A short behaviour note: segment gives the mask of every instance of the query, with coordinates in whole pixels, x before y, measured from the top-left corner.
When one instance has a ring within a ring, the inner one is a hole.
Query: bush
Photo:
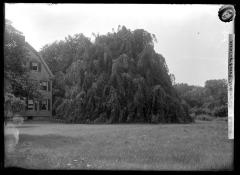
[[[208,115],[202,114],[201,115],[197,115],[196,118],[198,120],[208,121],[212,121],[214,118]]]
[[[158,115],[152,115],[151,118],[151,123],[155,123],[155,124],[159,122]]]
[[[133,122],[134,115],[135,114],[131,113],[127,116],[127,120],[126,123],[130,123]]]
[[[24,118],[19,115],[15,115],[13,118],[13,122],[14,124],[18,124],[18,125],[23,123],[24,119]]]
[[[228,117],[219,117],[215,119],[217,120],[215,121],[221,121],[228,122]]]
[[[105,122],[106,114],[104,113],[102,114],[101,114],[99,118],[95,119],[93,123],[96,124],[106,123]]]
[[[12,94],[10,93],[6,93],[4,97],[4,115],[6,120],[10,119],[16,115],[13,115],[22,111],[24,111],[26,105],[24,100],[22,100],[18,97],[16,97]]]
[[[213,115],[217,117],[227,117],[228,115],[228,109],[226,105],[223,105],[219,107],[215,107],[213,110]]]
[[[213,115],[211,110],[207,108],[200,107],[198,108],[193,108],[191,109],[191,113],[193,113],[194,114],[195,112],[195,115],[205,114],[208,115]]]
[[[53,115],[56,115],[56,111],[59,105],[61,105],[63,101],[63,98],[59,97],[56,97],[56,99],[54,101],[52,109],[53,109]]]

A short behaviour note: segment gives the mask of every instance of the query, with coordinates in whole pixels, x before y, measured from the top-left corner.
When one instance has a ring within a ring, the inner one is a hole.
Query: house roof
[[[42,63],[49,74],[52,79],[54,76],[46,63],[39,52],[38,52],[27,42],[26,41],[26,46],[32,50],[39,58]]]

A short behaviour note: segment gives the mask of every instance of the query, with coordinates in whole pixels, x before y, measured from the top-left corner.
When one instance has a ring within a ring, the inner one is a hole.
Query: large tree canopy
[[[95,41],[91,43],[90,39],[81,34],[70,36],[64,40],[47,45],[41,49],[41,53],[52,71],[55,75],[55,79],[53,84],[54,92],[54,113],[58,116],[70,122],[81,122],[79,123],[94,122],[116,123],[123,122],[190,122],[191,118],[188,113],[187,107],[181,101],[172,85],[172,81],[170,75],[165,59],[162,55],[155,52],[154,48],[155,36],[142,29],[132,31],[123,26],[119,26],[117,31],[103,35],[92,34],[95,36]]]
[[[26,63],[26,55],[25,42],[24,37],[21,32],[17,30],[11,25],[11,21],[7,20],[6,20],[5,24],[4,41],[4,70],[5,76],[11,76],[8,74],[13,73],[14,73],[18,75],[23,75],[25,71],[24,68],[24,63]]]

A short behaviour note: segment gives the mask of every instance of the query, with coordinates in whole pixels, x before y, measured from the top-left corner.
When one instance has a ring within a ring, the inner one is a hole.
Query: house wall
[[[52,115],[52,81],[50,78],[49,74],[46,69],[42,63],[40,59],[31,49],[27,47],[27,48],[29,52],[29,57],[30,61],[27,64],[28,67],[30,71],[29,76],[30,74],[30,78],[38,81],[39,89],[40,87],[40,81],[50,81],[50,91],[39,90],[41,93],[44,99],[50,99],[50,112],[49,110],[45,111],[39,110],[39,103],[38,106],[38,111],[32,110],[34,111],[31,111],[27,110],[21,113],[21,115],[26,116],[42,116],[51,117]],[[36,72],[32,70],[30,70],[30,63],[31,61],[35,61],[41,63],[41,70],[40,72]]]

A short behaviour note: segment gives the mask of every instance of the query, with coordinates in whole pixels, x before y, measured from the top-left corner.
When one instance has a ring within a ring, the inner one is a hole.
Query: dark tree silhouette
[[[90,39],[81,34],[66,38],[65,40],[44,46],[41,51],[42,56],[46,61],[50,68],[56,76],[53,84],[54,90],[54,107],[56,115],[70,122],[89,123],[103,123],[146,122],[150,123],[167,122],[191,122],[192,120],[188,113],[186,105],[181,103],[181,101],[172,85],[172,82],[165,59],[163,56],[155,52],[154,48],[155,36],[142,29],[132,31],[123,26],[119,26],[117,32],[114,31],[105,35],[95,35],[95,42],[90,42]]]

